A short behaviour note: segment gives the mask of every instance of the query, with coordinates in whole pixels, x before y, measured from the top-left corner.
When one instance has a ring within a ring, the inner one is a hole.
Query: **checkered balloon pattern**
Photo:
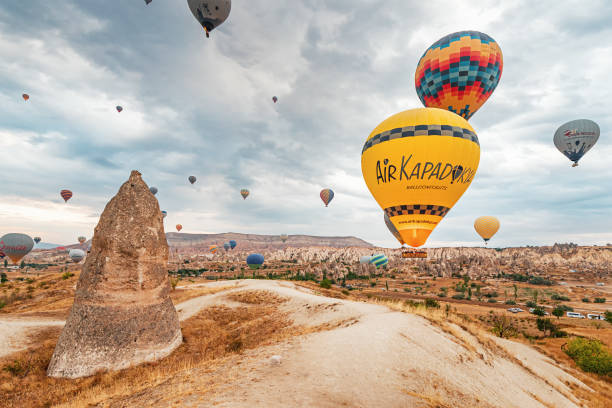
[[[419,61],[415,75],[415,85],[417,93],[422,103],[427,107],[433,107],[450,110],[468,120],[486,101],[493,92],[500,80],[503,68],[503,59],[501,50],[498,44],[486,34],[474,31],[463,31],[448,35],[439,40],[429,47]]]

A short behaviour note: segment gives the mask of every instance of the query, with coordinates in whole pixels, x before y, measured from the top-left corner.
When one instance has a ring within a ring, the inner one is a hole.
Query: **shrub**
[[[586,297],[582,299],[582,302],[587,303],[591,302],[590,301],[589,298]]]
[[[440,308],[440,305],[438,301],[434,299],[430,298],[427,298],[425,301],[425,307],[428,308]]]
[[[527,301],[526,304],[526,306],[530,308],[534,308],[538,306],[537,305],[534,301]]]
[[[493,299],[494,298],[490,298],[486,301],[489,303],[497,303],[497,300]]]
[[[594,301],[594,303],[604,303],[606,302],[606,298],[595,298]]]
[[[349,290],[345,289],[343,289],[342,292],[343,294],[348,296],[350,294]]]
[[[454,299],[465,299],[465,295],[461,293],[457,294],[456,294],[451,297]]]
[[[6,273],[5,274],[4,272],[0,274],[0,283],[3,283],[8,281],[8,279]]]
[[[491,331],[497,336],[502,338],[506,338],[513,337],[517,335],[518,331],[512,319],[508,316],[500,314],[496,314],[492,316],[492,326]]]
[[[411,292],[411,288],[404,288],[403,290],[406,292]]]
[[[546,334],[547,336],[547,331],[550,335],[550,333],[554,332],[557,328],[554,324],[550,319],[542,318],[537,318],[536,323],[538,330],[543,332],[545,336]]]
[[[74,274],[68,271],[67,271],[63,274],[62,275],[62,279],[64,280],[68,279],[73,276],[74,276]]]
[[[320,282],[319,286],[322,288],[326,289],[330,289],[331,287],[331,281],[330,281],[326,278],[325,278]]]
[[[516,302],[513,300],[507,300],[506,299],[505,304],[510,305],[516,305]]]
[[[537,307],[533,309],[533,314],[537,316],[545,316],[545,312],[543,308],[541,307]]]
[[[605,314],[605,320],[612,324],[612,311],[606,311]]]
[[[552,300],[563,301],[568,301],[570,300],[569,297],[562,295],[556,294],[556,293],[550,296]]]
[[[441,298],[447,297],[445,296],[447,295],[443,292],[439,292],[437,296]]]
[[[583,371],[596,373],[602,375],[612,376],[612,353],[604,347],[600,341],[581,338],[574,338],[568,342],[564,350],[576,363]]]
[[[180,279],[181,278],[171,278],[170,281],[171,286],[172,290],[175,290],[178,283]]]
[[[370,285],[371,287],[375,287],[376,286],[376,282],[372,281],[371,280]]]

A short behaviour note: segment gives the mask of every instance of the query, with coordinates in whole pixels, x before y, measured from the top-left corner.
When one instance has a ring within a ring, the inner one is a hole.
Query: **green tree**
[[[515,303],[517,301],[518,293],[518,288],[516,284],[513,284],[514,294],[514,299]]]
[[[8,267],[8,262],[5,258],[4,262],[4,266],[5,268]]]
[[[25,266],[25,262],[22,260],[20,264],[20,269],[23,269]]]
[[[385,281],[386,291],[389,291],[388,281]]]
[[[553,309],[552,314],[558,318],[556,319],[558,319],[563,316],[565,312],[564,309],[564,308],[557,306]]]
[[[612,324],[612,311],[606,311],[605,314],[605,320]]]
[[[538,330],[539,330],[543,332],[545,336],[549,336],[550,335],[554,332],[556,331],[556,327],[550,319],[542,318],[538,318],[536,321],[537,326]]]
[[[533,300],[536,305],[537,305],[538,297],[538,293],[540,292],[536,289],[534,289],[532,293]]]

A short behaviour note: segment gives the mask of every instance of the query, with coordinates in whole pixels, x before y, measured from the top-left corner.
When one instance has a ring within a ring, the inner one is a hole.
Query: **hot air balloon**
[[[322,189],[320,193],[320,197],[324,203],[326,207],[327,207],[330,202],[331,202],[334,196],[334,192],[330,189]]]
[[[151,0],[144,0],[146,4],[147,5],[151,3],[153,1]]]
[[[428,48],[419,61],[415,75],[415,85],[418,97],[425,106],[446,109],[456,113],[466,119],[470,118],[486,101],[493,92],[498,84],[503,70],[503,57],[499,45],[488,35],[475,31],[462,31],[444,36]]]
[[[194,184],[196,181],[197,180],[195,176],[191,175],[193,176],[189,176],[188,179],[191,184]]]
[[[230,247],[230,244],[227,242],[223,244],[223,247],[226,252],[230,249],[231,245]]]
[[[499,221],[496,217],[490,216],[481,216],[476,219],[474,223],[474,227],[476,231],[484,240],[486,244],[495,234],[499,229],[500,225]]]
[[[391,221],[386,213],[384,211],[384,220],[387,227],[392,234],[400,243],[401,245],[405,244],[401,236]]]
[[[387,265],[388,263],[388,259],[386,255],[382,254],[376,254],[371,257],[370,262],[372,264],[378,269]]]
[[[273,96],[272,99],[274,103],[277,103],[278,99],[276,96]]]
[[[209,247],[209,251],[214,254],[215,253],[217,252],[218,248],[218,246],[216,245],[210,245]]]
[[[150,192],[154,195],[156,195],[158,191],[159,190],[155,187],[153,186],[149,188]]]
[[[399,232],[402,240],[410,246],[417,247],[423,245],[434,228],[450,210],[469,186],[473,179],[479,164],[480,149],[476,133],[466,120],[452,112],[434,108],[419,108],[402,112],[389,117],[375,128],[367,139],[362,151],[361,167],[364,179],[371,193]]]
[[[60,193],[61,196],[64,200],[66,203],[73,195],[73,193],[69,190],[63,189],[65,190],[61,190]]]
[[[122,106],[116,106],[117,113],[118,111],[119,113],[122,112],[123,109]]]
[[[231,0],[187,0],[188,5],[193,15],[205,30],[206,36],[208,39],[210,31],[211,31],[225,21],[229,15],[231,8]]]
[[[252,269],[259,269],[264,262],[264,256],[260,254],[255,253],[249,255],[246,260],[247,265]]]
[[[86,237],[82,236],[80,236],[78,237],[78,241],[81,245],[86,241]]]
[[[34,237],[33,239],[37,245],[41,240],[41,237]]]
[[[25,93],[21,95],[23,96],[21,97],[25,100],[23,101],[28,101],[30,97],[29,96],[29,95]]]
[[[2,250],[1,248],[0,250],[0,259],[4,259],[6,255]]]
[[[167,215],[167,211],[163,210],[161,211],[162,215],[162,218],[165,218]]]
[[[64,251],[67,249],[63,246],[59,246],[55,248],[60,251]]]
[[[10,233],[0,237],[0,250],[11,259],[14,264],[16,264],[26,255],[31,251],[34,245],[34,242],[31,237],[25,234],[17,233]]]
[[[240,193],[243,198],[243,199],[247,200],[246,199],[249,195],[250,194],[249,190],[245,189],[241,189]]]
[[[362,264],[369,264],[372,257],[373,256],[362,256],[359,261],[361,265]]]
[[[69,252],[69,256],[74,263],[77,263],[84,259],[86,254],[83,250],[79,249],[71,249]]]
[[[280,239],[283,243],[287,241],[288,237],[288,235],[286,234],[281,234],[280,237]]]
[[[556,147],[561,152],[573,162],[572,168],[578,166],[578,162],[586,152],[588,152],[598,140],[600,133],[600,129],[596,122],[586,119],[581,119],[568,122],[559,127],[555,132],[553,140]]]
[[[176,226],[176,230],[179,232],[180,232],[182,228],[183,228],[181,224],[177,224]]]
[[[232,250],[237,246],[237,242],[234,240],[230,240],[229,243]]]

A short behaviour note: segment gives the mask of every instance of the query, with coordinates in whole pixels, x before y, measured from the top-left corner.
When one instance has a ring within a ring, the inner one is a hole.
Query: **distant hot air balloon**
[[[29,95],[25,93],[21,95],[23,96],[21,97],[25,100],[23,101],[28,101],[30,97],[29,96]]]
[[[122,112],[123,109],[122,106],[116,106],[117,113],[118,111],[119,113]]]
[[[33,239],[37,245],[41,240],[41,237],[34,237]]]
[[[6,255],[2,250],[1,248],[0,250],[0,259],[4,259]]]
[[[167,215],[167,211],[163,210],[161,211],[162,215],[162,218],[165,218]]]
[[[255,253],[249,255],[246,260],[247,265],[252,269],[259,269],[264,262],[264,256],[260,254]]]
[[[77,263],[84,259],[86,254],[83,250],[79,249],[71,249],[69,252],[69,256],[74,263]]]
[[[11,259],[14,264],[16,264],[26,255],[31,251],[34,245],[34,242],[31,237],[25,234],[17,233],[10,233],[0,237],[0,250]]]
[[[490,216],[481,216],[476,219],[474,223],[474,227],[477,233],[484,239],[485,243],[487,243],[499,229],[500,225],[499,221],[496,217]]]
[[[65,190],[61,190],[60,193],[61,196],[64,200],[66,203],[73,195],[73,193],[69,190],[63,189]]]
[[[151,0],[144,0],[146,4],[147,5],[151,3],[153,1]]]
[[[401,245],[405,244],[401,236],[398,231],[389,218],[389,217],[384,211],[384,220],[387,227],[392,234],[400,243]]]
[[[367,139],[362,151],[361,167],[364,179],[373,196],[399,232],[404,242],[411,246],[416,247],[423,245],[435,227],[450,210],[469,186],[473,179],[479,164],[480,150],[478,139],[473,129],[465,119],[449,111],[433,108],[419,108],[405,111],[389,117],[375,128]]]
[[[225,21],[229,15],[231,8],[231,0],[187,0],[188,5],[193,15],[205,30],[206,36],[208,39],[210,31],[211,31]]]
[[[181,224],[177,224],[176,226],[176,230],[179,232],[180,232],[182,228],[183,228]]]
[[[83,236],[79,236],[78,238],[78,242],[82,245],[84,242],[85,244],[86,239],[87,238]]]
[[[150,192],[154,195],[156,195],[158,191],[159,190],[155,187],[153,186],[149,188]]]
[[[249,195],[250,194],[249,190],[245,189],[241,189],[240,193],[243,198],[243,199],[247,200],[246,199]]]
[[[229,243],[232,250],[237,246],[237,242],[234,240],[230,240]]]
[[[276,96],[273,96],[272,99],[274,103],[277,103],[278,99]]]
[[[287,241],[288,239],[288,235],[286,234],[281,234],[280,237],[280,239],[283,243]]]
[[[553,140],[556,147],[560,151],[573,162],[572,168],[578,166],[578,161],[582,158],[585,153],[589,151],[598,140],[600,133],[600,129],[596,122],[586,119],[581,119],[568,122],[559,127],[555,132]]]
[[[227,242],[223,244],[223,247],[226,252],[231,248],[230,244]]]
[[[217,252],[218,248],[218,246],[216,245],[210,245],[209,247],[209,251],[214,254],[215,253]]]
[[[322,189],[320,193],[320,197],[324,203],[326,207],[327,207],[330,202],[331,202],[334,196],[334,192],[330,189]]]
[[[191,184],[194,184],[196,181],[197,180],[195,176],[191,175],[193,176],[189,176],[188,179]]]
[[[359,261],[361,265],[362,264],[369,264],[372,257],[373,256],[362,256]]]
[[[387,265],[388,263],[388,259],[386,255],[382,254],[374,254],[370,259],[370,263],[372,264],[378,269]]]
[[[59,246],[55,248],[60,251],[64,251],[67,249],[63,246]]]
[[[443,37],[428,48],[419,61],[415,75],[415,85],[418,97],[425,106],[450,110],[466,119],[470,118],[486,101],[493,92],[498,84],[502,74],[503,66],[503,57],[499,45],[489,36],[483,33],[475,31],[461,31]]]

